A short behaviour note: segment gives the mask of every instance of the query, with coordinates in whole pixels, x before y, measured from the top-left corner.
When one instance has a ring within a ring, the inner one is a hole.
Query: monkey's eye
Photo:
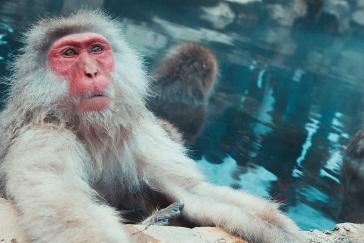
[[[103,46],[99,44],[95,44],[91,46],[90,51],[93,53],[98,53],[102,52],[104,48],[103,47]]]
[[[68,57],[72,56],[77,55],[77,51],[73,48],[67,48],[67,49],[63,51],[63,55]]]

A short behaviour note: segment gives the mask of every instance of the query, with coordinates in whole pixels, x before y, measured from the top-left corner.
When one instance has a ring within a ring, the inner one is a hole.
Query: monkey
[[[176,127],[177,131],[180,131],[182,135],[182,141],[190,145],[200,133],[202,129],[206,119],[208,100],[211,94],[214,90],[217,82],[218,66],[216,58],[212,51],[197,43],[184,43],[170,49],[167,54],[156,66],[151,73],[155,81],[151,83],[152,95],[147,105],[157,116],[168,121]],[[170,134],[175,137],[174,133]]]
[[[343,220],[355,223],[364,223],[364,207],[363,203],[364,199],[364,131],[362,130],[356,134],[347,147],[341,170],[340,179],[342,185],[343,191],[341,207],[339,218]]]
[[[280,211],[276,203],[227,187],[210,184],[204,177],[193,160],[188,157],[184,146],[171,138],[153,113],[145,106],[149,93],[150,81],[143,65],[142,58],[126,41],[119,23],[102,12],[83,10],[65,17],[47,18],[39,21],[25,34],[23,47],[13,63],[11,76],[8,81],[10,86],[5,108],[0,114],[0,167],[1,195],[12,202],[20,212],[20,223],[32,242],[134,242],[123,228],[123,218],[117,210],[119,204],[129,205],[155,202],[147,196],[160,196],[162,201],[172,203],[180,200],[185,204],[180,216],[191,222],[206,226],[218,226],[251,242],[303,242],[303,236],[294,222]]]

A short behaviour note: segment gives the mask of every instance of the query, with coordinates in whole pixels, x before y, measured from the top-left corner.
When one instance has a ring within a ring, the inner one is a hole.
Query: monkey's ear
[[[168,51],[167,55],[156,65],[152,72],[155,79],[155,85],[163,89],[167,86],[177,86],[181,94],[189,93],[194,96],[192,100],[196,100],[206,101],[215,84],[218,71],[218,66],[216,58],[212,51],[197,43],[184,43],[174,47]],[[192,93],[183,91],[182,89],[192,90]]]

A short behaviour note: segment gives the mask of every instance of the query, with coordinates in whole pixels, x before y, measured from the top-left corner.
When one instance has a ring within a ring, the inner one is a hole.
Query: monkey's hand
[[[21,213],[20,221],[31,241],[41,243],[77,243],[94,242],[103,243],[130,242],[129,235],[123,230],[116,211],[105,205],[98,204],[95,199],[96,194],[88,183],[87,166],[91,166],[87,160],[87,154],[71,132],[46,128],[32,128],[19,135],[9,149],[1,169],[6,179],[6,187],[7,197],[13,200]]]
[[[219,187],[202,181],[194,185],[190,185],[186,187],[169,181],[168,183],[162,182],[164,185],[160,184],[167,196],[181,199],[186,203],[181,215],[190,221],[202,225],[212,225],[224,228],[228,232],[238,235],[249,242],[258,243],[304,242],[304,239],[296,225],[286,216],[278,210],[278,206],[272,202],[252,196],[241,191],[236,191],[227,187]],[[188,181],[192,182],[192,177]]]
[[[181,212],[184,206],[184,203],[180,200],[164,208],[156,211],[150,216],[143,221],[142,220],[141,224],[149,226],[152,225],[162,225],[166,226],[169,225],[169,221],[172,219],[178,218],[181,214]]]
[[[266,225],[272,228],[272,229],[276,228],[277,232],[276,234],[279,235],[282,233],[284,237],[288,237],[289,240],[291,236],[296,240],[290,240],[289,242],[302,242],[301,234],[299,231],[299,229],[293,221],[279,210],[279,204],[265,199],[254,196],[245,192],[241,190],[235,190],[228,187],[212,185],[211,183],[203,182],[196,185],[195,188],[191,189],[193,191],[197,190],[206,193],[202,193],[206,196],[210,195],[216,200],[232,205],[249,214],[252,215],[252,219],[257,218],[258,221],[262,221]]]

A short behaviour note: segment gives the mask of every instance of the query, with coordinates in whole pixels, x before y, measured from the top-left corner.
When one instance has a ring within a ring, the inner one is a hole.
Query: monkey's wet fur
[[[185,146],[163,128],[160,121],[145,105],[157,91],[150,92],[150,77],[145,73],[140,56],[128,44],[124,38],[119,23],[103,13],[95,11],[81,11],[67,17],[49,18],[39,21],[25,34],[24,43],[21,53],[14,61],[12,75],[9,79],[10,90],[6,106],[0,117],[0,151],[1,195],[13,202],[20,212],[20,222],[31,242],[49,243],[82,242],[112,243],[119,242],[133,242],[132,238],[123,228],[123,215],[117,208],[132,208],[142,204],[145,209],[156,209],[161,201],[167,205],[180,200],[185,204],[180,217],[195,224],[205,226],[218,226],[251,242],[302,242],[302,236],[297,226],[278,209],[278,204],[227,187],[213,185],[208,183],[193,161],[187,156]],[[184,69],[187,62],[176,60],[168,64],[172,67],[158,67],[156,74],[163,73],[165,68],[174,81],[189,81],[188,98],[182,93],[181,100],[196,96],[194,101],[203,101],[216,75],[216,67],[212,64],[210,71],[198,66],[204,62],[217,63],[208,53],[207,57],[191,55],[202,60],[194,62],[195,72],[190,66]],[[177,53],[194,52],[195,44],[174,49]],[[174,69],[192,71],[178,73]],[[159,86],[165,86],[163,78]],[[180,94],[176,91],[175,98]]]

